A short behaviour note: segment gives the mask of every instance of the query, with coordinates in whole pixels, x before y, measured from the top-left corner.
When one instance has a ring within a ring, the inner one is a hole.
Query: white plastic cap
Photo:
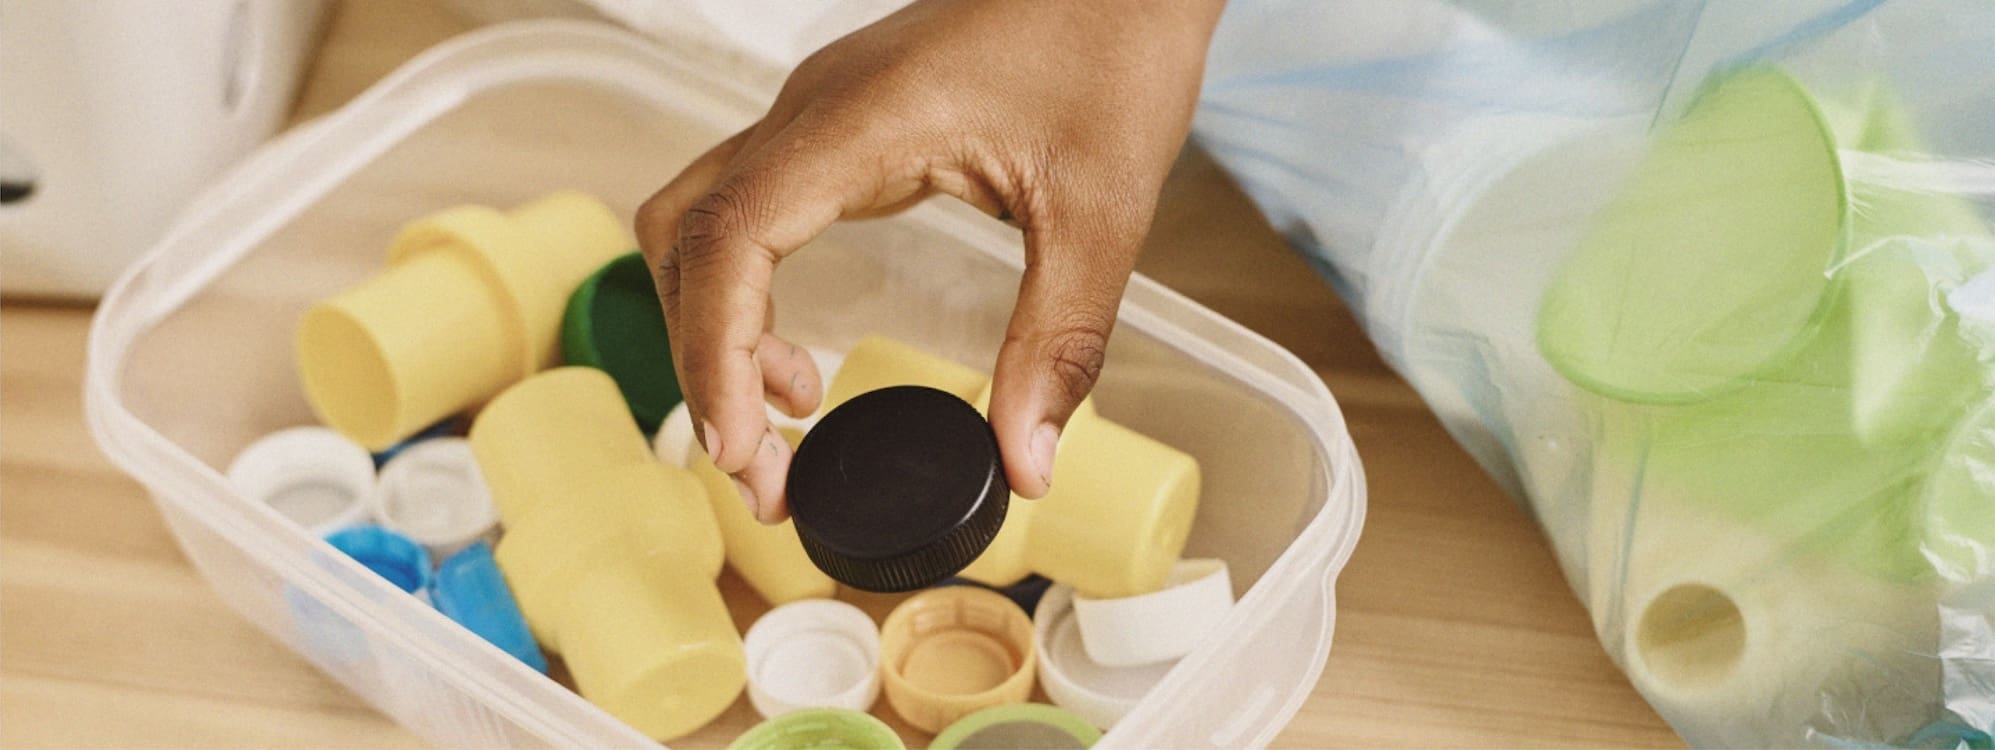
[[[1152,687],[1163,679],[1176,662],[1170,661],[1135,667],[1108,667],[1095,662],[1086,652],[1072,607],[1074,592],[1070,586],[1057,584],[1048,589],[1033,614],[1036,647],[1041,656],[1039,677],[1042,687],[1050,700],[1103,730],[1109,729],[1135,706]]]
[[[653,439],[653,450],[658,459],[665,464],[681,468],[688,467],[697,444],[690,413],[683,401],[667,415]],[[842,353],[819,347],[806,347],[806,351],[812,356],[818,367],[822,384],[827,388],[845,359]],[[809,432],[825,411],[821,408],[813,415],[803,418],[789,417],[771,406],[766,409],[770,426],[778,430],[792,429],[798,432]]]
[[[811,599],[789,603],[768,611],[749,628],[743,641],[747,665],[747,693],[756,711],[768,719],[802,708],[840,708],[867,712],[880,693],[879,663],[881,642],[878,627],[869,616],[853,605],[830,599]]]
[[[687,405],[682,402],[672,409],[662,422],[653,440],[653,452],[662,463],[679,468],[688,468],[695,444],[691,416]]]
[[[825,348],[812,346],[804,348],[817,365],[820,376],[821,389],[827,389],[844,361],[844,354]],[[821,403],[819,409],[811,415],[801,418],[791,417],[771,406],[767,409],[770,426],[780,431],[793,430],[799,433],[806,433],[815,426],[826,411]]]
[[[250,500],[264,504],[307,529],[312,535],[320,537],[340,529],[365,522],[368,515],[367,500],[376,485],[372,457],[363,447],[331,429],[314,426],[290,428],[263,437],[241,451],[225,472],[230,483]]]
[[[494,531],[498,522],[496,507],[467,439],[456,437],[445,437],[421,441],[407,447],[384,465],[377,486],[370,499],[370,510],[377,523],[423,545],[435,560],[443,560]]]
[[[1190,652],[1224,617],[1234,602],[1229,572],[1223,559],[1192,559],[1176,562],[1167,579],[1165,588],[1149,594],[1124,598],[1096,599],[1075,595],[1072,606],[1087,653],[1098,664],[1115,667],[1143,665],[1174,660]]]

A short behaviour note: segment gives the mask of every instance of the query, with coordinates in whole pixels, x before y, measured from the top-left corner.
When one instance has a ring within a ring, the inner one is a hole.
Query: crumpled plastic
[[[1308,0],[1233,0],[1216,36],[1194,133],[1286,236],[1345,296],[1388,361],[1416,387],[1455,437],[1538,521],[1608,651],[1646,698],[1694,746],[1995,748],[1995,269],[1995,4],[1965,0],[1748,3],[1605,0],[1583,3],[1348,0],[1333,13]]]

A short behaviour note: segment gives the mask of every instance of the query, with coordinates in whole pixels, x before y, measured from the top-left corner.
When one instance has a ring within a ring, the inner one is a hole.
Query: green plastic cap
[[[1605,396],[1629,402],[1675,404],[1703,401],[1751,382],[1795,355],[1830,314],[1834,292],[1828,273],[1841,257],[1846,230],[1847,198],[1836,147],[1822,112],[1794,80],[1778,70],[1759,68],[1734,72],[1705,90],[1679,120],[1661,132],[1625,187],[1564,264],[1544,298],[1538,321],[1539,345],[1546,359],[1571,382]]]
[[[752,728],[729,745],[729,750],[903,750],[905,746],[893,729],[878,719],[864,712],[847,709],[813,708],[794,711],[764,722]]]
[[[669,412],[683,400],[673,363],[663,313],[647,263],[640,253],[632,252],[611,262],[587,278],[570,297],[562,325],[562,352],[566,364],[593,367],[607,372],[615,382],[634,417],[646,434],[654,433]]]
[[[1100,740],[1101,732],[1084,719],[1068,710],[1045,704],[1026,703],[992,707],[975,712],[946,728],[931,744],[931,750],[1085,750]]]

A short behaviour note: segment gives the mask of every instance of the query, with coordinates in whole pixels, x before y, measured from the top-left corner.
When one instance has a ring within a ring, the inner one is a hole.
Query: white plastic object
[[[444,437],[420,441],[405,448],[382,467],[375,491],[370,495],[369,510],[376,522],[424,546],[434,560],[443,560],[497,530],[498,512],[466,438]]]
[[[93,433],[110,457],[149,488],[184,550],[220,595],[259,626],[288,640],[295,631],[281,597],[324,602],[320,616],[347,623],[367,647],[363,661],[319,666],[427,741],[440,746],[641,746],[650,741],[562,687],[351,565],[315,559],[316,540],[234,492],[212,467],[273,424],[310,419],[292,371],[288,343],[295,316],[314,301],[379,266],[378,244],[410,217],[465,202],[509,204],[547,191],[555,153],[562,185],[602,197],[626,220],[668,174],[762,114],[771,96],[687,45],[660,44],[603,24],[545,21],[485,29],[433,48],[337,112],[270,145],[203,196],[98,306],[85,397]],[[1102,747],[1251,747],[1269,742],[1309,694],[1331,645],[1335,579],[1355,545],[1365,506],[1360,463],[1335,400],[1307,366],[1265,339],[1140,276],[1130,281],[1095,399],[1101,414],[1196,456],[1210,497],[1188,542],[1193,555],[1226,559],[1244,593],[1224,622],[1104,738]],[[1019,233],[965,206],[937,200],[882,220],[836,224],[773,279],[777,335],[840,349],[869,333],[894,337],[972,366],[987,366],[1002,341],[1024,263]],[[418,674],[394,678],[421,693],[417,701],[388,690],[379,662],[406,662]],[[739,611],[755,612],[753,593],[730,585],[727,594]],[[648,154],[646,169],[631,169],[632,153]],[[1254,498],[1254,513],[1227,498]],[[582,140],[549,134],[591,132]],[[492,159],[497,148],[520,158]]]
[[[653,450],[658,459],[665,464],[680,468],[688,468],[692,453],[697,448],[689,407],[683,402],[673,408],[661,424],[653,439]]]
[[[1106,599],[1073,596],[1072,606],[1083,642],[1092,660],[1104,666],[1134,666],[1173,660],[1191,651],[1224,617],[1234,603],[1229,572],[1225,560],[1211,559],[1181,560],[1173,566],[1164,589],[1140,596]]]
[[[371,457],[362,447],[334,431],[323,427],[303,426],[277,431],[255,441],[235,456],[227,471],[228,481],[245,499],[268,506],[315,537],[364,522],[368,516],[367,499],[375,487],[376,477]]]
[[[1056,584],[1047,590],[1033,613],[1036,649],[1040,655],[1039,675],[1041,686],[1054,703],[1073,712],[1100,729],[1110,729],[1165,677],[1176,662],[1170,661],[1131,667],[1108,667],[1093,661],[1084,646],[1078,622],[1073,613],[1074,589],[1062,584]]]
[[[781,432],[790,431],[800,434],[806,433],[815,426],[825,412],[824,405],[820,403],[819,408],[811,414],[801,418],[786,415],[773,406],[768,406],[767,413],[771,427]],[[813,359],[819,371],[821,388],[827,388],[843,363],[845,355],[839,351],[817,346],[808,346],[804,349]]]
[[[203,0],[161,3],[150,0],[20,0],[6,4],[0,40],[0,181],[29,185],[27,195],[0,205],[0,292],[91,298],[101,293],[201,188],[275,131],[289,111],[326,4],[320,0]]]
[[[663,421],[653,439],[654,454],[664,463],[681,468],[688,467],[694,450],[699,450],[688,406],[682,402],[673,408]],[[821,404],[816,412],[804,418],[790,417],[771,406],[766,409],[770,426],[778,430],[792,430],[800,434],[808,432],[824,414]],[[821,383],[828,386],[845,359],[842,352],[824,347],[810,346],[805,348],[816,362],[821,378]]]
[[[869,710],[879,696],[880,629],[867,614],[849,603],[826,599],[809,599],[782,605],[767,612],[752,625],[744,636],[748,675],[747,694],[755,710],[766,719],[804,708],[840,708],[861,711]]]

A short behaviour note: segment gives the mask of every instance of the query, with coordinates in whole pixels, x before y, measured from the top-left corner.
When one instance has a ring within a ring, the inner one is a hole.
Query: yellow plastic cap
[[[1010,586],[1035,572],[1095,597],[1125,597],[1149,593],[1162,587],[1185,545],[1196,516],[1201,477],[1197,461],[1185,453],[1100,416],[1089,401],[1084,401],[1063,431],[1056,454],[1053,488],[1037,502],[1013,496],[1003,528],[984,553],[961,573],[962,577],[996,587]],[[973,403],[987,411],[991,392],[987,386]]]
[[[869,336],[862,339],[847,353],[834,378],[827,388],[823,411],[828,411],[860,394],[895,385],[921,385],[944,391],[970,402],[983,388],[989,377],[975,369],[929,353],[907,344],[880,336]]]
[[[547,649],[563,655],[582,695],[650,736],[666,740],[694,730],[727,709],[746,684],[745,659],[740,638],[714,580],[724,561],[722,538],[701,482],[691,472],[656,462],[612,379],[601,371],[585,368],[558,368],[523,380],[492,401],[473,425],[469,439],[507,530],[494,554],[536,639]]]
[[[813,564],[805,552],[793,523],[787,520],[778,525],[762,525],[747,509],[732,479],[715,468],[704,451],[694,450],[689,458],[692,473],[702,484],[723,537],[727,564],[772,607],[806,599],[830,598],[836,594],[836,582]]]
[[[579,193],[559,191],[504,214],[488,207],[464,206],[429,215],[406,226],[390,247],[387,269],[307,311],[298,328],[295,346],[306,397],[322,420],[372,450],[382,450],[430,424],[489,398],[507,385],[549,364],[557,347],[561,315],[568,296],[585,276],[632,245],[621,221],[602,203]]]
[[[906,600],[889,614],[881,629],[882,683],[888,702],[907,723],[932,734],[979,709],[1027,701],[1033,687],[1037,661],[1031,622],[1017,605],[1000,594],[975,587],[959,586],[927,590]]]
[[[561,652],[579,691],[588,700],[653,739],[668,740],[695,731],[728,709],[746,686],[745,651],[720,592],[709,578],[679,574],[668,568],[629,565],[618,568],[606,568],[577,580],[567,600],[571,611],[564,624],[566,648]]]

